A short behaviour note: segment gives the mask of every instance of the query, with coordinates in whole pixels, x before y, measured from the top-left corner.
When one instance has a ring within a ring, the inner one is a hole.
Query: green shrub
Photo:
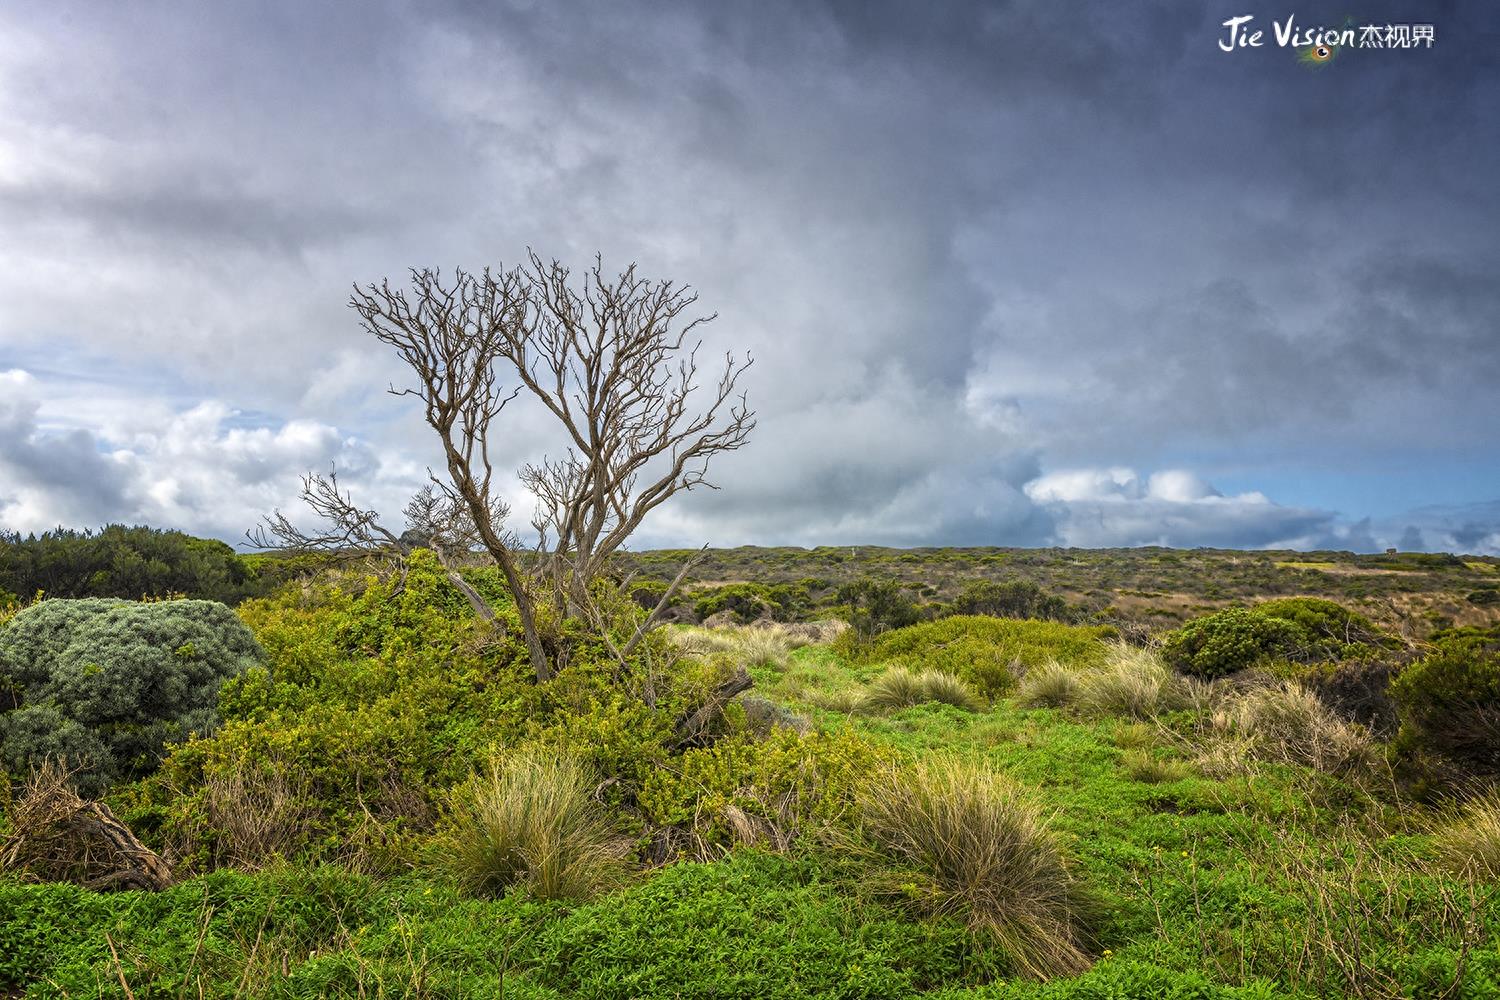
[[[786,848],[808,829],[823,829],[851,812],[858,784],[884,759],[880,749],[851,731],[798,733],[779,727],[762,741],[740,736],[722,739],[709,748],[688,750],[668,766],[655,769],[645,778],[637,801],[649,823],[686,830],[700,845],[719,847],[754,841]]]
[[[18,533],[0,533],[0,591],[7,590],[26,596],[41,591],[54,598],[116,597],[131,600],[179,594],[230,603],[265,591],[249,561],[221,541],[193,537],[179,532],[139,526],[110,525],[97,532],[60,529],[22,538]]]
[[[999,617],[1044,619],[1066,621],[1073,617],[1072,611],[1066,602],[1060,598],[1045,594],[1037,584],[1024,580],[997,581],[974,580],[965,584],[953,604],[953,612],[960,615],[985,615]]]
[[[1164,637],[1162,653],[1171,667],[1198,677],[1215,678],[1278,659],[1300,664],[1368,658],[1395,643],[1365,618],[1329,600],[1299,597],[1270,600],[1248,608],[1229,608],[1191,621]]]
[[[0,669],[17,707],[0,715],[0,752],[7,767],[19,774],[43,758],[68,757],[81,789],[92,795],[117,778],[140,776],[154,769],[165,746],[212,730],[218,721],[215,709],[221,684],[258,664],[264,656],[250,631],[222,604],[204,601],[175,601],[145,604],[105,599],[46,600],[23,611],[0,630]]]
[[[914,624],[922,619],[922,610],[906,593],[901,583],[895,580],[866,578],[840,586],[836,595],[838,602],[848,607],[851,630],[856,636],[867,638]]]
[[[739,623],[744,624],[767,618],[777,621],[792,621],[812,606],[806,587],[800,584],[778,584],[769,586],[757,583],[734,583],[724,585],[697,595],[693,610],[700,621],[723,611],[730,611]]]
[[[1328,659],[1341,660],[1367,655],[1377,647],[1394,645],[1391,639],[1383,633],[1368,619],[1331,600],[1308,597],[1290,597],[1268,600],[1255,605],[1251,609],[1260,615],[1291,622],[1302,630],[1306,647],[1301,657],[1307,661]]]
[[[586,900],[623,883],[628,843],[615,833],[591,795],[599,782],[578,760],[540,748],[518,751],[490,763],[487,771],[462,787],[455,797],[455,823],[448,837],[448,863],[461,885],[475,894],[497,896],[517,885],[536,898]]]
[[[292,584],[267,599],[246,602],[239,611],[266,651],[268,670],[253,669],[225,684],[220,702],[224,723],[216,733],[176,746],[156,775],[122,793],[131,827],[172,847],[191,867],[266,863],[236,846],[232,801],[238,795],[246,807],[278,789],[295,789],[302,804],[284,839],[263,846],[285,857],[336,859],[368,871],[411,862],[412,836],[431,830],[439,803],[496,747],[549,736],[559,742],[573,735],[562,732],[561,719],[587,734],[598,753],[588,761],[602,770],[604,758],[635,757],[634,747],[660,733],[635,716],[612,718],[609,673],[585,643],[553,683],[533,685],[514,613],[492,573],[480,571],[470,578],[497,610],[499,628],[482,623],[425,549],[409,558],[404,582],[333,574],[311,584]],[[671,704],[673,691],[663,682],[663,700]]]
[[[1230,608],[1189,622],[1164,636],[1161,654],[1171,666],[1193,676],[1210,679],[1227,675],[1276,657],[1288,657],[1298,649],[1300,633],[1293,623],[1277,618],[1264,616],[1243,608]]]
[[[989,765],[939,755],[883,771],[869,783],[859,798],[860,833],[866,838],[876,866],[872,879],[928,914],[953,917],[994,938],[1022,972],[1039,978],[1075,974],[1090,966],[1086,915],[1093,909],[1089,897],[1067,863],[1038,806],[1015,783]]]
[[[1500,654],[1481,636],[1470,634],[1451,637],[1426,656],[1404,669],[1390,685],[1400,721],[1397,748],[1406,757],[1430,754],[1468,774],[1489,777],[1500,775]]]

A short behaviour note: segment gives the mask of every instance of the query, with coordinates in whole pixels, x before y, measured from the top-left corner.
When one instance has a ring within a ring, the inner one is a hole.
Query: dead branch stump
[[[146,847],[102,802],[82,800],[73,789],[62,766],[49,762],[34,772],[12,812],[13,832],[0,846],[0,871],[24,875],[46,881],[67,881],[95,891],[139,889],[155,892],[173,885],[172,871],[161,857]]]

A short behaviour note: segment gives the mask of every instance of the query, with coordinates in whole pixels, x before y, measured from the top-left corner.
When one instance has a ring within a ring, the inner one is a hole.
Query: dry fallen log
[[[67,771],[50,761],[35,771],[12,811],[13,831],[0,846],[0,871],[48,881],[66,881],[97,891],[136,889],[154,891],[173,885],[171,869],[161,857],[143,845],[103,802],[82,800],[69,784]]]

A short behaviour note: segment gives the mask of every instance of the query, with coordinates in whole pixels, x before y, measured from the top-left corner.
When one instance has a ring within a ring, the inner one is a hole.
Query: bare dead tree
[[[698,296],[672,282],[640,279],[634,265],[608,279],[598,257],[576,291],[569,268],[531,253],[528,265],[498,272],[458,272],[447,282],[436,269],[411,270],[411,294],[388,283],[355,288],[351,302],[368,332],[394,348],[418,378],[416,387],[391,391],[423,400],[426,418],[443,443],[450,480],[440,485],[468,507],[480,543],[498,563],[514,596],[539,680],[552,674],[536,626],[532,584],[549,590],[559,615],[585,615],[607,640],[609,629],[589,589],[647,515],[677,493],[713,485],[706,476],[711,457],[743,446],[756,422],[736,384],[752,361],[727,355],[716,379],[705,388],[699,385],[699,342],[689,337],[714,315],[687,317]],[[558,420],[568,443],[566,454],[521,469],[521,479],[537,499],[538,558],[524,563],[516,546],[488,519],[494,482],[490,436],[495,416],[523,390],[535,398]],[[682,573],[623,644],[610,643],[621,664],[655,623],[682,579]],[[500,388],[500,374],[519,382],[509,393]]]
[[[519,390],[504,393],[497,383],[495,365],[505,340],[504,328],[517,320],[524,307],[520,277],[509,272],[494,278],[488,270],[477,276],[459,270],[451,286],[445,286],[438,270],[412,270],[413,295],[391,287],[388,281],[362,289],[356,285],[350,302],[368,332],[395,349],[417,377],[417,387],[389,390],[396,395],[411,395],[423,401],[426,419],[442,441],[449,478],[444,488],[466,505],[479,540],[501,570],[517,608],[535,675],[540,682],[553,675],[537,624],[534,603],[504,526],[492,519],[498,503],[490,452],[490,424]]]
[[[649,513],[677,493],[714,485],[706,477],[712,456],[742,447],[756,424],[736,387],[739,378],[752,362],[727,355],[715,384],[700,402],[692,397],[699,391],[698,341],[688,341],[693,331],[716,316],[687,316],[698,295],[669,281],[654,282],[638,277],[634,263],[614,278],[607,278],[598,257],[575,292],[568,267],[531,254],[522,279],[529,293],[528,323],[507,328],[502,354],[525,388],[559,420],[571,444],[565,456],[524,467],[521,477],[539,502],[534,524],[543,540],[551,536],[547,569],[559,612],[590,615],[589,586]],[[685,574],[680,574],[618,652],[628,655],[656,620]]]
[[[357,506],[349,493],[340,489],[335,468],[326,476],[309,473],[302,477],[301,498],[320,520],[317,529],[304,529],[278,509],[245,534],[249,542],[257,548],[296,552],[319,552],[357,558],[377,554],[393,555],[404,562],[413,546],[384,526],[377,511]],[[481,619],[494,622],[496,612],[460,574],[453,560],[458,553],[472,549],[477,534],[465,510],[426,485],[406,507],[408,529],[422,538],[435,552],[450,582],[462,593]],[[491,513],[501,521],[509,514],[502,506]]]

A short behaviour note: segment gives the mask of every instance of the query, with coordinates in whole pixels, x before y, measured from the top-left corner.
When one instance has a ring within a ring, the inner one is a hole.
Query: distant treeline
[[[267,592],[283,575],[268,569],[263,557],[244,557],[222,541],[199,538],[177,531],[114,524],[96,531],[60,528],[38,534],[0,533],[0,604],[10,599],[28,599],[40,592],[51,598],[114,597],[135,599],[179,594],[231,604]]]

